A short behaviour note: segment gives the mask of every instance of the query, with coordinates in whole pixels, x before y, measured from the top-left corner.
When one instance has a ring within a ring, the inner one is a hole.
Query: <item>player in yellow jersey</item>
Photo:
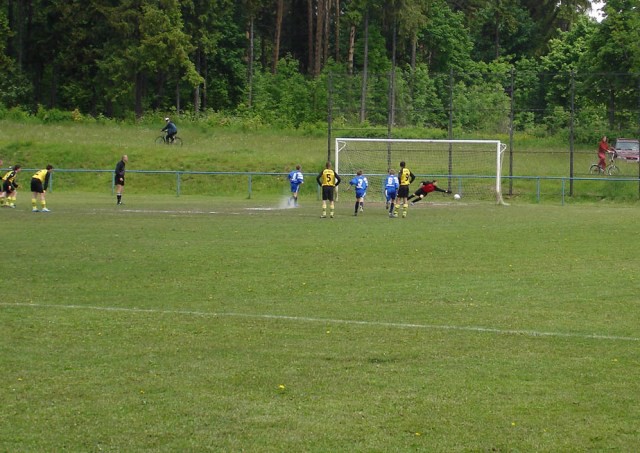
[[[32,204],[32,212],[51,212],[46,206],[45,194],[49,185],[51,173],[53,170],[53,165],[47,165],[46,169],[40,170],[33,175],[31,180]],[[37,210],[37,200],[39,197],[41,205],[41,210]]]
[[[2,201],[2,206],[6,207],[15,208],[16,195],[17,193],[16,189],[18,185],[15,181],[16,176],[21,170],[21,165],[14,165],[11,170],[4,175],[2,179],[2,187],[1,191]]]
[[[400,164],[400,170],[398,174],[399,184],[398,194],[397,201],[395,206],[395,210],[394,216],[397,217],[397,211],[400,204],[402,203],[402,216],[404,219],[407,215],[408,205],[408,199],[410,192],[409,188],[411,183],[415,180],[415,176],[406,166],[405,162],[403,160]]]
[[[324,169],[317,177],[317,182],[322,188],[322,213],[321,218],[326,218],[327,200],[330,204],[330,217],[334,218],[335,203],[334,205],[335,188],[340,184],[341,180],[340,176],[331,168],[331,163],[327,162]]]

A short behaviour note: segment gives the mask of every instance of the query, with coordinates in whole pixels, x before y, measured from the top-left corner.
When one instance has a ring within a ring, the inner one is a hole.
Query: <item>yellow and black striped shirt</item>
[[[410,184],[415,178],[415,177],[411,171],[407,168],[402,168],[399,174],[399,183],[401,186],[410,185]]]
[[[2,179],[4,181],[6,181],[10,183],[14,183],[17,175],[17,171],[13,170],[11,170],[4,175]]]
[[[334,187],[339,184],[341,180],[338,174],[334,170],[330,169],[325,169],[319,174],[317,178],[318,184],[324,187],[327,186]]]
[[[46,168],[35,173],[32,177],[33,179],[37,179],[43,182],[43,186],[44,190],[47,190],[49,184],[50,174],[50,173]]]

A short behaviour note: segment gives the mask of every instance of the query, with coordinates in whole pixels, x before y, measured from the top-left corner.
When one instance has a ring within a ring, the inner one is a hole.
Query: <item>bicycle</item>
[[[613,152],[609,152],[609,158],[607,164],[606,169],[603,169],[599,164],[595,163],[590,166],[589,171],[589,175],[599,175],[606,174],[610,176],[619,175],[620,171],[619,167],[615,164],[615,160],[617,157],[617,153]]]
[[[173,139],[169,141],[166,134],[160,136],[155,139],[155,143],[160,145],[163,144],[179,146],[183,146],[183,140],[179,137],[177,135],[173,137]]]

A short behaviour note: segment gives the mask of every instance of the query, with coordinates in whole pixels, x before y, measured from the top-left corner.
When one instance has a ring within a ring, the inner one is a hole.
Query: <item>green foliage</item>
[[[406,70],[402,75],[407,79],[405,83],[408,87],[405,94],[408,97],[403,101],[407,103],[405,108],[409,110],[407,124],[422,126],[436,126],[445,124],[445,113],[438,95],[435,83],[430,77],[428,69],[425,65],[417,65],[414,71]]]
[[[548,131],[552,134],[555,134],[562,130],[566,130],[568,128],[570,119],[570,113],[566,111],[560,106],[556,106],[544,117],[544,121]]]
[[[425,54],[422,61],[428,65],[432,72],[446,72],[450,70],[467,71],[472,64],[471,54],[473,47],[473,43],[468,32],[468,28],[465,24],[465,16],[460,12],[453,12],[448,6],[444,0],[431,1],[428,9],[426,26],[419,31],[419,41],[424,44]]]
[[[279,63],[275,74],[262,72],[255,75],[254,93],[251,114],[260,116],[268,123],[281,127],[297,127],[306,122],[318,121],[312,100],[313,84],[303,77],[298,70],[298,62],[286,56]]]
[[[469,131],[481,131],[496,130],[496,132],[505,132],[508,125],[509,99],[505,94],[502,85],[496,84],[492,86],[478,85],[474,85],[469,87],[459,82],[456,87],[454,102],[456,106],[456,110],[454,116],[454,126]]]
[[[32,87],[28,79],[24,73],[20,71],[14,63],[10,61],[3,67],[3,75],[0,79],[0,104],[10,107],[27,108],[30,106],[33,93]]]

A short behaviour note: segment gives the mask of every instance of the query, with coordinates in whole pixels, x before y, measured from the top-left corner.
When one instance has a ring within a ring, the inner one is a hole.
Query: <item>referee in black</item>
[[[115,173],[114,178],[116,190],[117,201],[117,205],[122,205],[122,195],[124,190],[125,180],[125,167],[128,160],[128,155],[123,155],[121,159],[117,164],[115,168]]]

